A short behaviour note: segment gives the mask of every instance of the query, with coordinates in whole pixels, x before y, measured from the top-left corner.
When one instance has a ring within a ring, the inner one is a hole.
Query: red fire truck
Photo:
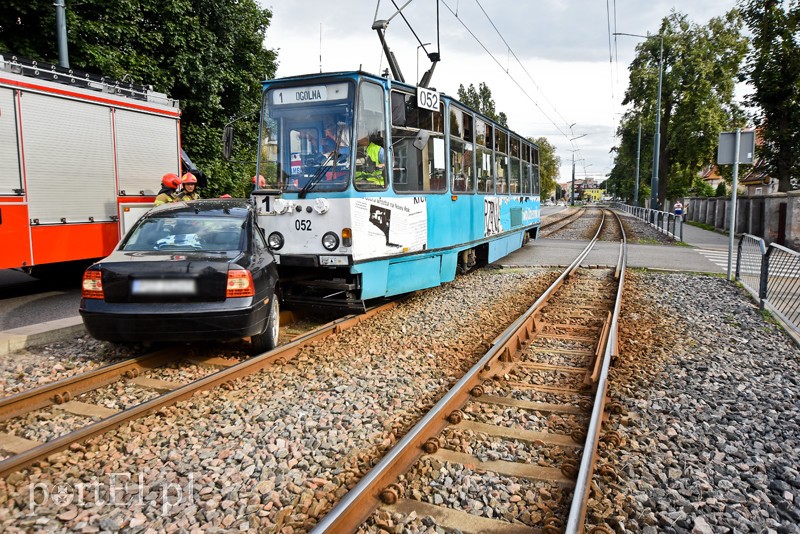
[[[152,203],[165,173],[180,173],[181,161],[179,103],[145,86],[122,83],[46,64],[0,55],[0,268],[29,268],[107,256],[122,236],[122,231]]]

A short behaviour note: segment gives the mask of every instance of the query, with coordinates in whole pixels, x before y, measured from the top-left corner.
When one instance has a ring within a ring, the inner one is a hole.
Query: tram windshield
[[[350,179],[353,120],[354,85],[348,82],[323,83],[308,82],[302,85],[268,89],[264,95],[261,119],[261,141],[259,159],[259,173],[265,177],[267,188],[278,188],[286,192],[297,192],[303,195],[310,191],[342,191],[346,189]]]

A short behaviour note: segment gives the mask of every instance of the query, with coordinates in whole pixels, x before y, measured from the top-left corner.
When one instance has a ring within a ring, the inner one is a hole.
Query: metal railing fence
[[[796,336],[800,336],[800,253],[774,243],[766,247],[763,238],[744,233],[739,241],[736,268],[736,277],[757,298],[762,309],[766,308],[780,319]]]
[[[672,213],[647,208],[631,206],[623,203],[613,203],[612,207],[628,213],[648,223],[661,232],[676,240],[683,241],[683,227],[684,221],[682,215],[676,215]]]

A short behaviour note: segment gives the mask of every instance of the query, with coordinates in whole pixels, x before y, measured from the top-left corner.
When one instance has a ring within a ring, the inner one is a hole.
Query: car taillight
[[[254,296],[254,286],[251,274],[249,270],[229,270],[228,272],[226,298],[239,297]]]
[[[83,276],[82,287],[82,297],[89,299],[104,299],[104,295],[102,283],[102,275],[100,271],[85,271]]]

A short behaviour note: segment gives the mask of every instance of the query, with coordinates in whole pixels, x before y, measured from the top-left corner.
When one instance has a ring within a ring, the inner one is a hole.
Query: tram
[[[360,71],[290,77],[264,81],[257,163],[263,182],[251,193],[258,208],[258,220],[279,266],[281,299],[286,307],[326,307],[362,311],[367,301],[440,285],[453,280],[458,273],[503,257],[537,236],[540,223],[539,172],[538,146],[443,93]]]

